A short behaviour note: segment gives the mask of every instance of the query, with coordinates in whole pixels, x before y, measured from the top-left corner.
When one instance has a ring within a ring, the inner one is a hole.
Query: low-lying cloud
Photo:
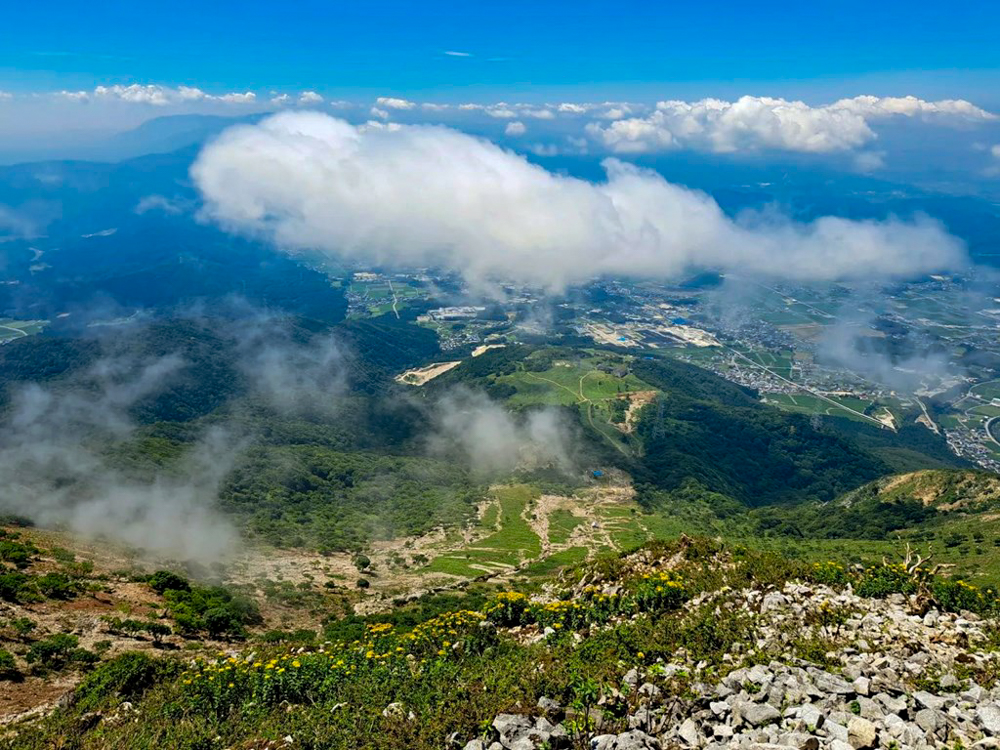
[[[331,415],[337,411],[347,390],[348,358],[341,344],[333,335],[318,336],[307,342],[294,341],[280,320],[252,315],[233,324],[232,331],[238,342],[239,364],[245,375],[251,392],[281,414],[302,416]]]
[[[77,385],[56,390],[30,383],[13,394],[7,421],[0,437],[0,511],[28,518],[43,525],[62,525],[85,536],[112,538],[149,553],[205,562],[217,560],[231,550],[237,538],[233,527],[213,510],[219,487],[238,451],[230,433],[218,427],[207,432],[172,469],[145,476],[120,468],[108,453],[109,447],[129,438],[135,427],[127,412],[136,402],[161,390],[186,366],[181,358],[170,355],[143,362],[121,357],[100,359]]]
[[[533,411],[521,417],[515,416],[483,394],[459,387],[439,399],[434,408],[436,422],[428,442],[431,452],[438,455],[457,457],[468,463],[474,474],[486,477],[503,475],[515,470],[554,467],[566,473],[572,472],[574,464],[568,427],[557,410],[549,409]]]
[[[771,213],[730,218],[709,195],[666,182],[659,174],[612,159],[604,162],[606,180],[596,183],[552,173],[488,141],[443,127],[403,126],[395,129],[361,128],[320,113],[286,111],[254,125],[233,126],[203,150],[190,171],[204,201],[203,215],[232,231],[268,239],[287,251],[311,250],[366,264],[443,267],[461,273],[472,285],[488,290],[496,280],[515,280],[555,291],[600,275],[672,277],[694,268],[714,268],[802,281],[906,277],[964,265],[965,247],[933,219],[856,221],[827,216],[805,224]]]

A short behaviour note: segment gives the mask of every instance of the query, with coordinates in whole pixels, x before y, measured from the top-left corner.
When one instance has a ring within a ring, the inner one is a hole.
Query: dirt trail
[[[626,412],[623,431],[630,435],[635,429],[641,409],[654,401],[657,395],[657,391],[651,390],[646,391],[634,391],[623,394],[619,397],[629,399],[629,405]]]

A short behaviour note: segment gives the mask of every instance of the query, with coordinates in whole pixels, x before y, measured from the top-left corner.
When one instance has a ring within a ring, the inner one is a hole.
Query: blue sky
[[[1000,183],[1000,1],[970,0],[952,4],[900,0],[659,2],[655,0],[545,2],[522,0],[489,1],[244,2],[73,2],[55,0],[45,3],[9,3],[0,21],[0,163],[48,158],[115,158],[100,142],[154,118],[175,115],[255,116],[284,109],[314,109],[359,125],[444,124],[537,156],[636,157],[698,152],[718,159],[793,159],[847,170],[898,176],[923,170],[939,183],[960,179]]]
[[[0,89],[16,92],[134,83],[185,84],[210,90],[311,88],[330,96],[398,95],[445,101],[508,98],[540,101],[557,97],[657,100],[666,97],[736,96],[745,92],[817,100],[865,93],[967,98],[981,105],[1000,105],[1000,3],[976,0],[954,3],[884,0],[877,2],[657,2],[653,1],[493,2],[262,2],[73,2],[54,0],[44,3],[8,3],[0,30]],[[445,55],[446,51],[465,52],[469,57]]]

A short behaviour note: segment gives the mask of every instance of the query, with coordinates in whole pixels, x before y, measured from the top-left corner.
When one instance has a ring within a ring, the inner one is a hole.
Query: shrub
[[[632,595],[638,610],[644,612],[660,612],[677,608],[687,598],[684,585],[679,576],[667,571],[650,574],[646,574],[631,583]]]
[[[86,663],[92,661],[91,657],[97,658],[91,652],[78,648],[79,639],[75,635],[64,633],[57,633],[32,644],[26,656],[26,660],[32,664],[39,664],[42,668],[55,669],[61,669],[72,661],[76,661]]]
[[[120,700],[132,700],[139,697],[160,679],[176,672],[177,666],[174,662],[155,658],[140,652],[126,652],[106,662],[98,667],[81,682],[75,693],[79,710],[86,711],[96,708],[109,698],[114,697]]]
[[[30,579],[26,574],[16,572],[0,573],[0,599],[11,602],[18,601],[21,597]]]
[[[16,662],[14,656],[8,651],[0,649],[0,678],[5,679],[10,679],[18,674],[17,673]]]
[[[908,571],[905,564],[888,564],[868,568],[862,573],[855,587],[855,592],[861,597],[884,598],[892,594],[904,594],[908,595],[917,591],[918,583],[913,574]]]
[[[32,553],[37,551],[33,546],[29,546],[9,539],[0,540],[0,560],[14,564],[17,568],[24,568],[28,566],[30,562]]]
[[[934,598],[943,610],[955,612],[966,610],[980,614],[990,614],[998,608],[995,593],[989,590],[985,591],[962,580],[941,579],[934,582],[931,588]]]
[[[246,634],[238,617],[227,607],[216,607],[205,612],[204,617],[205,626],[210,636],[216,638],[226,636],[242,636]]]
[[[34,582],[40,594],[48,598],[65,600],[74,597],[77,592],[77,588],[74,582],[66,575],[62,573],[52,572],[38,577]]]
[[[254,601],[243,595],[235,595],[223,587],[208,587],[192,586],[188,590],[166,589],[164,594],[170,613],[182,633],[191,634],[207,630],[212,637],[232,637],[241,638],[245,636],[247,625],[256,624],[262,621],[258,607]]]
[[[528,623],[530,617],[530,613],[528,608],[529,600],[523,593],[511,591],[499,593],[484,609],[484,614],[497,625],[503,627],[512,627]]]
[[[816,562],[808,572],[806,577],[814,582],[834,586],[840,586],[844,585],[848,582],[849,578],[847,571],[842,565],[833,561],[827,561],[825,562]]]
[[[152,574],[148,579],[148,583],[155,592],[162,595],[168,590],[179,591],[191,591],[191,586],[188,580],[170,571],[161,570]]]
[[[155,642],[160,642],[162,638],[171,635],[173,631],[168,625],[154,620],[141,623],[141,628],[151,636]]]
[[[21,617],[15,619],[10,622],[10,626],[21,640],[25,640],[37,625],[28,617]]]

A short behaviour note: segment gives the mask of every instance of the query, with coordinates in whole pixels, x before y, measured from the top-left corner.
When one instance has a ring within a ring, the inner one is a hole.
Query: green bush
[[[29,617],[22,617],[12,620],[9,624],[10,626],[21,640],[25,640],[36,627],[36,625]]]
[[[931,588],[934,597],[942,609],[953,612],[966,610],[979,614],[987,615],[995,613],[997,609],[997,600],[995,592],[989,589],[983,590],[962,580],[941,579],[935,581]]]
[[[39,593],[47,598],[64,600],[72,598],[77,594],[77,586],[65,573],[52,572],[35,578],[35,584]]]
[[[16,661],[13,655],[8,651],[0,649],[0,678],[5,679],[9,679],[17,675]]]
[[[155,642],[159,642],[162,638],[171,635],[173,631],[168,625],[155,620],[152,620],[141,623],[141,629],[148,633],[154,640]]]
[[[13,564],[19,568],[26,568],[30,563],[31,557],[37,550],[33,545],[20,543],[10,539],[4,539],[0,541],[0,560]]]
[[[63,668],[72,662],[92,663],[99,657],[85,649],[78,648],[79,639],[74,635],[66,633],[57,633],[32,644],[26,656],[26,660],[31,664],[37,664],[44,668],[57,670]]]
[[[21,594],[21,590],[28,581],[28,577],[23,573],[0,573],[0,599],[10,602],[16,602]]]
[[[148,583],[153,590],[162,596],[167,590],[180,591],[190,591],[191,586],[188,580],[170,571],[161,570],[152,574],[148,579]]]
[[[92,710],[113,697],[120,700],[133,700],[139,697],[159,680],[172,675],[177,672],[177,664],[172,661],[155,658],[140,652],[126,652],[100,665],[82,681],[76,691],[77,707],[83,711]]]
[[[247,596],[233,593],[223,587],[211,587],[191,586],[188,590],[166,589],[164,595],[170,613],[181,632],[190,635],[206,630],[212,637],[243,638],[246,634],[246,626],[262,623],[258,605]]]
[[[861,597],[884,598],[892,594],[901,594],[908,595],[916,592],[918,586],[914,576],[908,572],[904,564],[886,564],[866,569],[861,575],[855,586],[855,592]]]

